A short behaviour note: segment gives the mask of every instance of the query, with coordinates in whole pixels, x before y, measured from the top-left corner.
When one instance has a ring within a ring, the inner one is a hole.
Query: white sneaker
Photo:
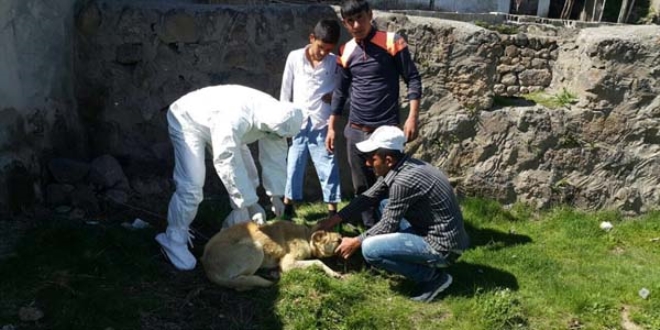
[[[189,250],[186,243],[178,243],[172,240],[164,233],[160,233],[154,239],[162,246],[162,250],[173,266],[179,270],[191,270],[195,268],[196,264],[196,259],[192,253]]]

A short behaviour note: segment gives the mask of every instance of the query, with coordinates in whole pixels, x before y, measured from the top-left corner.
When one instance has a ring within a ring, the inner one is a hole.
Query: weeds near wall
[[[522,94],[522,98],[552,109],[570,106],[578,101],[577,95],[569,91],[565,88],[562,88],[562,90],[556,94],[550,95],[544,92],[536,92],[523,95]]]
[[[490,24],[484,21],[477,20],[473,23],[476,25],[484,28],[490,30],[495,31],[501,34],[505,34],[510,35],[516,34],[520,31],[519,30],[518,26],[505,24]]]
[[[577,96],[569,91],[565,88],[562,88],[562,91],[552,96],[551,99],[553,101],[557,104],[562,107],[567,106],[571,104],[573,104],[577,102]]]

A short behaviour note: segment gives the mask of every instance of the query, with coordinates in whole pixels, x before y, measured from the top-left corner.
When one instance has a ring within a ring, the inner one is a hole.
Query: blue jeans
[[[410,224],[407,220],[401,218],[399,232],[367,237],[362,243],[362,253],[366,261],[376,267],[384,269],[391,272],[400,274],[417,283],[420,283],[432,280],[436,273],[436,269],[448,267],[449,263],[444,255],[436,251],[420,236],[414,233]],[[381,201],[380,210],[386,205],[387,200]]]
[[[291,200],[297,201],[301,201],[303,198],[304,181],[306,173],[308,159],[310,154],[318,176],[323,194],[323,199],[325,203],[339,203],[341,199],[340,179],[338,169],[334,155],[329,153],[325,147],[325,139],[327,135],[327,127],[319,130],[315,130],[311,129],[311,121],[308,119],[305,127],[296,136],[292,138],[292,143],[288,151],[287,166],[287,178],[285,190],[285,197]]]

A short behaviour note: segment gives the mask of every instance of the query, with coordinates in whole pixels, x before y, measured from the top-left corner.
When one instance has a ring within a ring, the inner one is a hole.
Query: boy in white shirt
[[[289,220],[294,216],[294,201],[301,201],[303,197],[303,188],[307,162],[310,155],[319,178],[323,194],[323,200],[328,206],[328,215],[335,215],[337,204],[341,199],[338,167],[334,155],[326,149],[325,144],[328,127],[328,120],[331,113],[330,104],[333,92],[339,79],[339,72],[336,55],[331,52],[338,42],[340,35],[340,24],[334,19],[325,19],[318,22],[309,37],[309,45],[303,48],[295,50],[288,55],[283,75],[280,98],[281,101],[291,101],[303,109],[304,118],[300,133],[292,138],[292,144],[289,148],[287,162],[287,179],[284,200],[285,209],[282,218]]]

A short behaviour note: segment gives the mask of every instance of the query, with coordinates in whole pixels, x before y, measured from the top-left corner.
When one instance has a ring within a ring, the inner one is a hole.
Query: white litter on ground
[[[139,218],[136,218],[133,222],[133,223],[124,222],[120,225],[123,227],[131,230],[142,229],[150,227],[150,223],[146,222]]]
[[[608,231],[612,229],[613,227],[612,223],[607,221],[604,221],[600,223],[600,228],[603,230]]]

